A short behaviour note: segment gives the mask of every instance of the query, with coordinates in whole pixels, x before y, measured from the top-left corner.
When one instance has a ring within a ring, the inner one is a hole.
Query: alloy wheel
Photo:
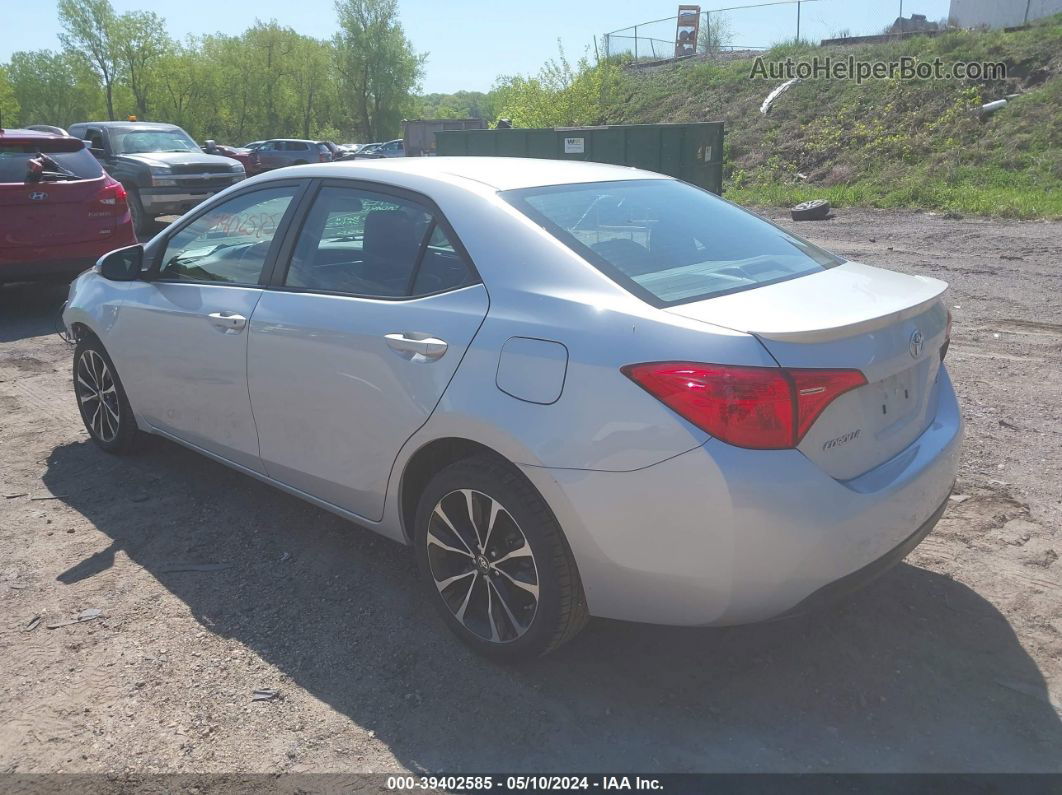
[[[81,354],[76,371],[76,389],[82,414],[92,433],[100,440],[106,443],[113,441],[117,436],[120,428],[120,406],[114,378],[104,358],[96,350],[88,349]]]
[[[539,598],[539,575],[532,549],[517,522],[502,504],[485,493],[468,488],[449,492],[438,501],[429,517],[426,539],[428,566],[436,587],[447,608],[466,629],[482,639],[495,643],[509,643],[523,636],[530,627],[538,610]]]

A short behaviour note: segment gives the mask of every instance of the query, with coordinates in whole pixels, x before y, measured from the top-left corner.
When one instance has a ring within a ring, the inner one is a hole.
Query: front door
[[[151,426],[240,465],[261,471],[257,433],[246,389],[247,324],[261,298],[263,274],[271,261],[278,235],[300,189],[296,183],[245,192],[212,207],[171,236],[163,246],[157,279],[133,283],[118,313],[114,332],[116,362],[133,407]]]
[[[282,282],[263,295],[252,316],[248,355],[248,383],[260,437],[263,466],[272,478],[373,521],[381,519],[390,469],[402,444],[430,417],[489,307],[486,291],[443,220],[414,199],[338,184],[322,186],[303,224]]]

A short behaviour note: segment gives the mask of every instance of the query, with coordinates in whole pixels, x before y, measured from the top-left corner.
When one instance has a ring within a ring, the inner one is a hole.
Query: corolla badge
[[[29,195],[29,199],[35,201],[42,201],[47,199],[48,195],[46,192],[31,192]]]
[[[916,329],[911,333],[909,350],[910,354],[913,358],[917,358],[922,353],[924,346],[924,336],[920,329]]]

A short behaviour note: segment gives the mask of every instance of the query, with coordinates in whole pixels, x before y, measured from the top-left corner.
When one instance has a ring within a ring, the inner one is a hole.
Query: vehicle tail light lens
[[[797,369],[773,367],[748,367],[681,362],[660,362],[625,366],[621,371],[640,386],[693,424],[717,438],[732,445],[754,449],[785,449],[795,447],[827,406],[840,395],[867,383],[864,375],[858,370]]]
[[[120,213],[127,208],[127,193],[123,185],[117,182],[111,182],[106,185],[95,195],[94,200],[98,203],[107,207],[113,208],[116,214]]]
[[[945,334],[945,338],[940,350],[940,355],[941,361],[943,361],[948,351],[950,344],[950,340],[952,325],[952,314],[949,309],[947,312],[947,317]]]
[[[323,163],[330,162],[331,158],[330,154],[323,151],[319,153],[319,162]]]

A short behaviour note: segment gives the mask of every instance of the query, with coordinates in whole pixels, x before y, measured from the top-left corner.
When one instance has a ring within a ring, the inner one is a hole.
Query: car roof
[[[70,125],[70,127],[90,126],[94,127],[110,129],[121,129],[154,131],[169,131],[177,129],[181,129],[178,125],[172,124],[145,122],[115,121],[92,121],[88,122],[80,122]]]
[[[404,178],[402,182],[408,182],[408,177],[420,177],[426,180],[454,183],[470,180],[500,191],[555,185],[641,179],[672,179],[666,176],[631,167],[572,160],[553,160],[513,157],[464,157],[436,156],[344,161],[296,166],[298,175],[322,178],[356,178],[362,174],[367,179],[385,179],[389,175]],[[269,172],[276,177],[290,177],[294,172],[288,168]]]
[[[271,139],[267,139],[266,142],[280,141],[289,142],[295,142],[315,144],[319,142],[309,139],[283,138],[273,138]]]
[[[64,140],[68,139],[81,140],[75,136],[63,135],[42,131],[17,128],[0,128],[0,136],[4,141],[9,143],[18,142],[30,142],[42,140]]]

